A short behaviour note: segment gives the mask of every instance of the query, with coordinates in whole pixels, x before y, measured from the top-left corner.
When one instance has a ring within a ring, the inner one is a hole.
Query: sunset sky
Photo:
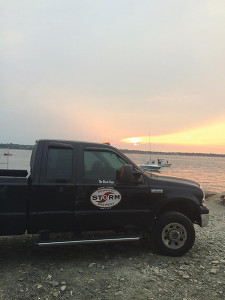
[[[10,0],[0,2],[0,143],[8,143],[33,144],[37,138],[53,138],[107,142],[119,148],[149,150],[149,139],[152,151],[168,151],[225,153],[225,0],[154,0]]]

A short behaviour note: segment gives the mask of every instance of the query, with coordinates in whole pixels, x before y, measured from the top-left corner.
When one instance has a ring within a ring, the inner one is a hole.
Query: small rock
[[[217,260],[215,260],[210,262],[213,264],[219,264],[219,261]]]
[[[90,265],[89,263],[89,268],[91,268],[95,266],[97,264],[95,263],[91,263]]]
[[[51,279],[52,277],[52,275],[48,274],[48,279]]]
[[[114,295],[117,296],[122,296],[123,294],[123,292],[121,291],[116,292]]]
[[[61,291],[65,291],[66,289],[66,285],[62,285],[64,286],[61,286],[60,290],[61,288]]]
[[[151,278],[148,278],[148,281],[154,282],[158,281],[153,277],[149,277]]]
[[[53,295],[54,297],[58,297],[59,296],[59,292],[53,292]]]
[[[205,269],[205,267],[201,265],[200,264],[200,269]]]
[[[182,277],[185,279],[189,279],[191,277],[187,274],[184,274]]]
[[[52,281],[51,284],[53,287],[57,287],[59,284],[60,283],[56,281]]]
[[[23,281],[25,279],[21,277],[22,278],[17,279],[20,281]]]
[[[219,271],[215,268],[212,268],[210,271],[210,274],[215,274]]]
[[[181,271],[176,272],[181,276],[185,275],[184,274],[184,273],[185,272]]]
[[[37,285],[37,289],[39,289],[43,287],[41,286],[43,285],[39,284]]]
[[[209,261],[213,261],[214,260],[213,257],[209,256],[206,256],[205,259]]]

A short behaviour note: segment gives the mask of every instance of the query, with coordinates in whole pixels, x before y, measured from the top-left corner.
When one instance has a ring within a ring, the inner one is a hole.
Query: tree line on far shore
[[[225,157],[225,154],[204,153],[198,153],[180,152],[153,152],[152,150],[151,154],[160,156],[158,155],[174,155],[193,156],[197,156],[216,157]],[[32,150],[34,146],[35,145],[25,145],[10,143],[4,143],[6,144],[0,143],[0,149],[13,149]],[[126,153],[135,154],[150,154],[150,151],[137,150],[121,149],[120,150],[120,151],[126,154]]]
[[[34,145],[24,145],[9,143],[4,143],[6,144],[0,143],[0,149],[17,149],[28,150],[32,150]]]

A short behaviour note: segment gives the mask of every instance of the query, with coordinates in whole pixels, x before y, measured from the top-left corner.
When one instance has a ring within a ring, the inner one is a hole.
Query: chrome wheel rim
[[[178,223],[168,223],[164,228],[162,232],[162,239],[163,243],[167,248],[174,249],[178,249],[182,247],[185,243],[187,239],[187,232],[185,228],[185,227]]]

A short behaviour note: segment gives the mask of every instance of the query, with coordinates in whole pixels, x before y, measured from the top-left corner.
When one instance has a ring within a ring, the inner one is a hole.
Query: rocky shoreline
[[[196,241],[194,247],[185,255],[181,257],[167,257],[156,254],[149,244],[144,242],[116,244],[52,247],[43,249],[33,247],[32,243],[36,237],[32,236],[12,237],[0,237],[0,299],[4,300],[27,299],[41,299],[45,300],[56,299],[97,299],[101,300],[112,299],[144,299],[155,300],[160,299],[189,300],[208,299],[212,300],[225,299],[225,207],[220,200],[220,193],[206,199],[206,203],[210,210],[210,219],[209,226],[205,228],[196,227]]]

